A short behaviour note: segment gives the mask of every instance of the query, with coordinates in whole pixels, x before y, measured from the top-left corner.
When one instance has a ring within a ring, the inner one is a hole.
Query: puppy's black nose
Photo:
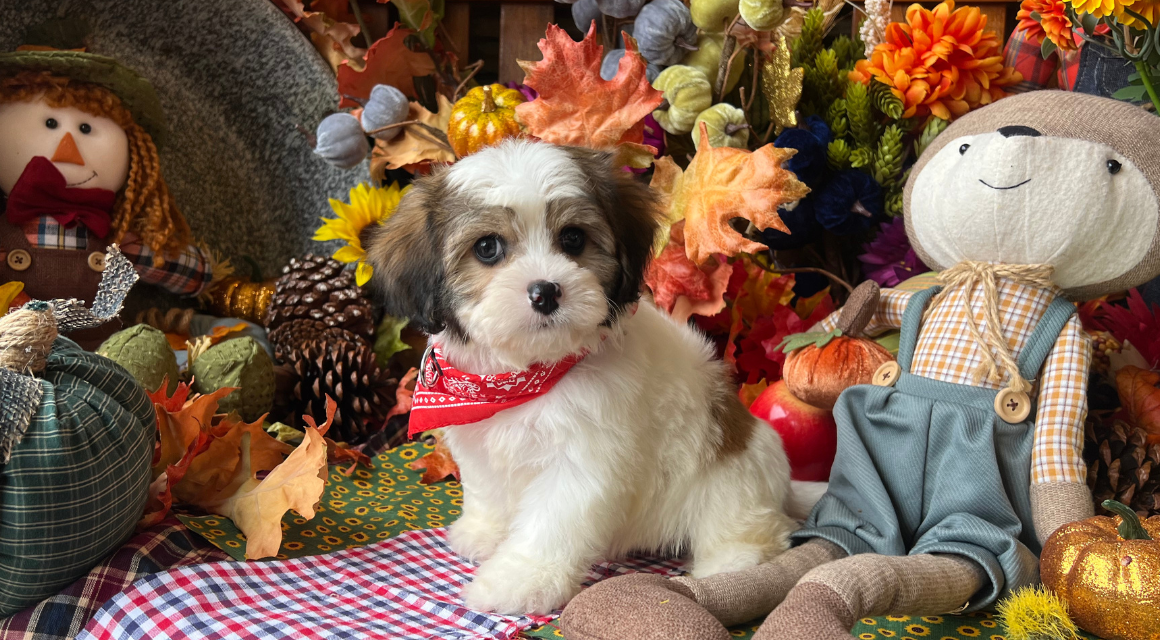
[[[527,289],[532,307],[538,312],[545,315],[550,315],[559,307],[558,300],[562,293],[561,289],[556,283],[545,281],[537,281],[530,284]]]
[[[1034,128],[1018,125],[1013,126],[1005,126],[998,129],[998,131],[1003,137],[1008,138],[1015,136],[1020,136],[1037,137],[1043,135]]]

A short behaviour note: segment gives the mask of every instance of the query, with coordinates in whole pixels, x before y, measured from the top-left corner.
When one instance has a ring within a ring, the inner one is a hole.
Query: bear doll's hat
[[[12,52],[0,53],[0,77],[9,77],[23,71],[46,71],[54,75],[103,86],[120,99],[122,104],[132,115],[135,122],[149,134],[157,145],[161,144],[166,128],[164,111],[153,87],[147,79],[112,58],[80,51],[29,47]]]

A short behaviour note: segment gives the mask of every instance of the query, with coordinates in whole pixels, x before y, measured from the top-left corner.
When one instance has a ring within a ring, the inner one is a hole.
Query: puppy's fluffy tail
[[[792,481],[787,508],[788,515],[797,520],[805,520],[815,505],[827,491],[828,483],[824,482]]]

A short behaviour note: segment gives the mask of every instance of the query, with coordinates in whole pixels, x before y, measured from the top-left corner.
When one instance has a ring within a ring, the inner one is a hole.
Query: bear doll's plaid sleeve
[[[891,329],[900,329],[904,312],[913,292],[887,288],[881,290],[878,307],[870,322],[864,330],[867,335],[875,335]],[[838,310],[829,315],[815,326],[812,331],[831,332],[836,326],[840,311]]]
[[[1086,479],[1086,467],[1082,457],[1085,421],[1087,410],[1087,387],[1091,353],[1090,341],[1077,316],[1073,316],[1059,336],[1043,368],[1040,380],[1033,453],[1031,483],[1036,484],[1064,482],[1071,483],[1084,483]]]

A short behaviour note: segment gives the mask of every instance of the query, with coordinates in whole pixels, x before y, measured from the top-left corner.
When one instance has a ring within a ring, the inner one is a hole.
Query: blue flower
[[[854,169],[848,169],[837,173],[821,190],[811,195],[814,201],[814,210],[817,221],[826,229],[837,235],[850,235],[867,231],[876,222],[882,219],[884,206],[882,189],[874,179],[864,172]]]

